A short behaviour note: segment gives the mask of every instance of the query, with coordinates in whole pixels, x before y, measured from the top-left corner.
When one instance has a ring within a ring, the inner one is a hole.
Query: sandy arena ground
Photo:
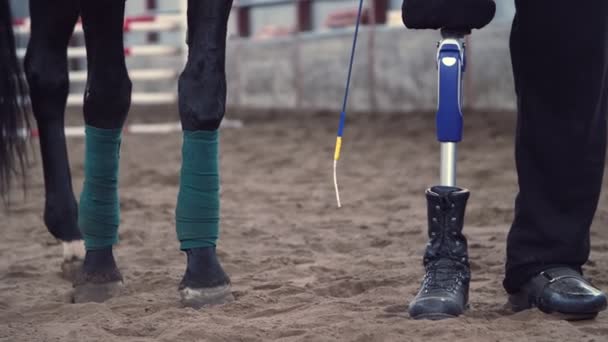
[[[505,238],[511,217],[516,184],[513,155],[513,114],[477,113],[466,116],[465,142],[460,147],[459,184],[472,189],[465,229],[469,239],[473,273],[470,310],[461,318],[438,322],[410,320],[405,310],[416,291],[422,276],[421,255],[425,242],[426,209],[423,193],[427,186],[436,182],[438,166],[438,147],[434,139],[433,114],[363,117],[348,121],[341,165],[339,169],[344,208],[336,209],[331,173],[337,116],[246,117],[244,129],[225,129],[222,134],[222,229],[219,247],[220,258],[233,280],[236,302],[199,311],[180,307],[176,287],[184,269],[185,256],[179,252],[174,230],[174,211],[180,161],[181,134],[150,136],[132,135],[124,136],[121,169],[122,224],[116,253],[129,293],[102,304],[68,304],[71,285],[60,277],[61,247],[47,233],[41,218],[43,186],[39,160],[33,166],[27,201],[16,201],[9,212],[0,212],[0,341],[283,341],[608,341],[608,313],[601,314],[595,321],[572,323],[552,319],[535,310],[514,314],[503,308],[506,298],[501,285],[505,250]],[[596,284],[608,291],[608,191],[604,191],[593,229],[591,260],[585,270]],[[79,194],[83,175],[83,139],[69,139],[75,190]]]

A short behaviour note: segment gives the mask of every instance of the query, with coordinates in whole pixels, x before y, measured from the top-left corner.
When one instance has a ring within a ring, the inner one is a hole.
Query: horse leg
[[[86,43],[88,67],[88,79],[84,102],[84,116],[86,127],[85,176],[79,210],[79,224],[84,237],[86,252],[83,269],[75,284],[73,296],[74,302],[103,301],[120,293],[122,286],[122,277],[116,265],[112,250],[113,245],[118,242],[118,227],[120,219],[118,191],[118,176],[121,133],[130,105],[131,93],[131,82],[128,76],[125,62],[123,40],[123,28],[125,5],[125,0],[80,0],[80,7]]]
[[[188,0],[188,60],[185,68],[179,79],[179,108],[183,131],[182,162],[179,192],[176,213],[176,227],[181,249],[187,253],[187,268],[179,287],[181,298],[184,305],[197,308],[206,305],[224,303],[233,300],[229,279],[218,261],[215,249],[219,231],[219,194],[218,129],[224,114],[226,94],[225,58],[227,23],[232,4],[232,0]]]
[[[64,276],[71,277],[74,271],[81,266],[84,253],[82,238],[77,223],[77,206],[73,191],[64,130],[64,117],[69,85],[66,49],[78,16],[78,0],[60,0],[56,1],[38,0],[30,0],[30,13],[32,22],[30,39],[25,60],[25,72],[29,85],[33,111],[40,134],[40,150],[42,156],[46,199],[44,213],[44,220],[49,232],[63,243],[64,253],[64,262],[62,266]]]

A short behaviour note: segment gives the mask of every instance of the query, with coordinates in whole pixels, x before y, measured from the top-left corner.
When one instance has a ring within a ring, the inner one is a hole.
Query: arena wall
[[[302,34],[294,38],[280,38],[264,41],[233,39],[229,41],[227,67],[229,92],[228,104],[231,109],[258,110],[340,111],[352,38],[352,30],[338,30],[330,33]],[[396,27],[380,27],[374,28],[366,27],[361,30],[358,43],[348,107],[349,111],[372,113],[403,112],[435,109],[437,94],[437,73],[435,64],[436,46],[439,37],[437,32],[410,31]],[[476,32],[467,39],[467,68],[465,82],[465,107],[477,110],[515,110],[515,103],[510,58],[508,47],[509,24],[498,24]]]

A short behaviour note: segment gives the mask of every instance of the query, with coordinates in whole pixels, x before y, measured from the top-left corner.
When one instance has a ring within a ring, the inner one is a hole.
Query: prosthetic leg
[[[439,101],[437,115],[437,137],[440,143],[441,151],[440,184],[426,190],[428,218],[428,236],[430,240],[426,248],[423,261],[426,272],[420,290],[410,305],[409,310],[410,316],[416,319],[440,319],[459,316],[467,308],[470,274],[466,239],[462,233],[466,205],[469,195],[469,191],[456,186],[456,166],[457,144],[462,138],[462,113],[461,108],[463,75],[465,68],[465,58],[464,33],[442,30],[442,38],[438,46],[437,63],[439,75]]]

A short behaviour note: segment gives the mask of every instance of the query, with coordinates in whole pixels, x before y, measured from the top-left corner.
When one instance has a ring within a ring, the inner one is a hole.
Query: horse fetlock
[[[47,201],[45,206],[44,215],[44,222],[49,232],[56,238],[64,242],[74,241],[83,239],[77,224],[77,205],[74,199],[70,201],[64,201],[60,200],[56,201]]]

